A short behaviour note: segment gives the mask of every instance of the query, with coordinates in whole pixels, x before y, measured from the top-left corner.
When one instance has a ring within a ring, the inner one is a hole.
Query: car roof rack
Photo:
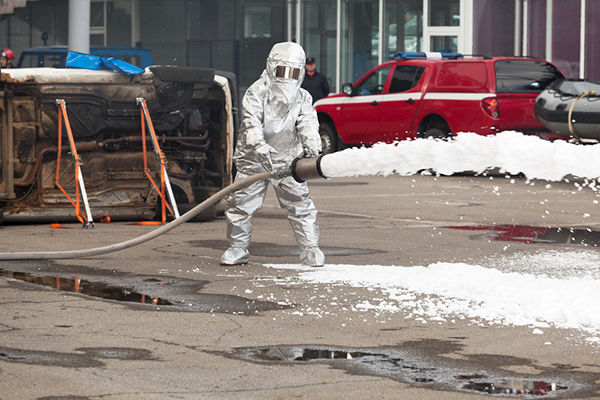
[[[479,58],[487,59],[485,60],[493,59],[493,57],[487,55],[481,54],[465,54],[462,56],[466,57]]]
[[[446,51],[439,51],[435,52],[399,52],[393,55],[394,60],[415,59],[424,59],[433,60],[450,59],[454,59],[463,58],[463,55],[461,53],[457,53]]]

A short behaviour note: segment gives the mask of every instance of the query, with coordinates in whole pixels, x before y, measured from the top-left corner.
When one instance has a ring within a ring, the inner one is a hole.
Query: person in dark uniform
[[[330,89],[328,81],[324,74],[320,73],[316,71],[316,63],[315,58],[311,57],[306,59],[305,68],[305,75],[304,80],[301,87],[306,90],[310,93],[313,99],[313,104],[320,99],[329,95]]]

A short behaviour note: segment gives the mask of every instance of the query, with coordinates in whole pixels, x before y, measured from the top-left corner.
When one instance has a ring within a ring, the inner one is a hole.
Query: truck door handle
[[[374,102],[370,103],[371,106],[376,106],[380,104],[380,103],[376,101],[372,101]]]
[[[406,100],[405,102],[411,104],[416,102],[416,100],[415,100],[411,98],[411,99]]]

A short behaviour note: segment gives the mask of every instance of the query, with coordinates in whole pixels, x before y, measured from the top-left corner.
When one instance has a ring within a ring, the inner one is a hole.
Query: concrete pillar
[[[68,44],[69,50],[85,53],[89,53],[90,33],[90,0],[69,0],[69,19]]]

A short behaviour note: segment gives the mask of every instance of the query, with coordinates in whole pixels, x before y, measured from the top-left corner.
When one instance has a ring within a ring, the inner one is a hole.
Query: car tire
[[[321,140],[322,146],[322,154],[328,154],[337,151],[338,145],[338,137],[334,127],[330,124],[326,123],[320,124],[319,132]]]

